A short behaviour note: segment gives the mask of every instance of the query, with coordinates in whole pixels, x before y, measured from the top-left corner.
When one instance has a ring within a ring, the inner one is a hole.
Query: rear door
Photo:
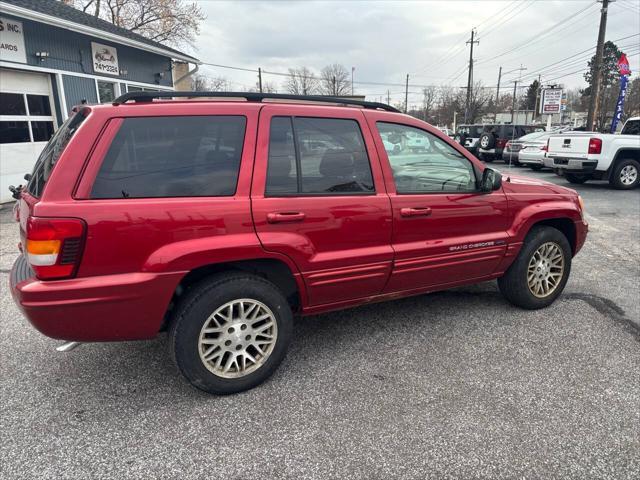
[[[392,241],[395,257],[392,273],[385,292],[408,291],[455,284],[489,276],[494,272],[506,251],[508,215],[508,205],[502,189],[489,193],[478,192],[479,167],[434,132],[425,131],[422,123],[405,118],[398,124],[398,117],[382,112],[366,112],[371,130],[397,141],[401,148],[396,154],[383,157],[382,165],[392,206],[394,223]],[[410,133],[423,136],[428,146],[424,151],[416,153],[402,147],[404,143],[402,139]],[[376,138],[379,151],[384,151],[382,143]]]
[[[310,305],[333,303],[374,295],[382,291],[390,273],[393,257],[391,242],[392,223],[390,202],[385,190],[381,169],[372,138],[361,111],[355,109],[300,106],[268,105],[261,110],[254,173],[251,193],[254,222],[260,241],[265,249],[287,255],[298,265],[306,284]]]

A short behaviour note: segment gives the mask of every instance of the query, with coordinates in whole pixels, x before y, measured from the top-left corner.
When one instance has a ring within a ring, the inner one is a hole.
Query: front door
[[[319,305],[361,298],[381,293],[389,277],[393,259],[391,243],[392,221],[390,202],[386,193],[381,169],[372,137],[361,111],[356,109],[323,107],[268,105],[261,110],[252,191],[252,209],[258,237],[265,249],[289,256],[298,266],[307,287],[309,305]]]
[[[422,129],[420,122],[415,125],[392,123],[394,119],[383,113],[373,112],[367,114],[372,131],[377,131],[381,137],[375,140],[383,157],[382,167],[385,174],[393,212],[393,230],[392,245],[396,253],[391,278],[384,292],[394,292],[416,290],[432,287],[452,285],[469,280],[480,279],[493,273],[506,252],[508,213],[506,197],[501,190],[490,193],[482,193],[478,191],[479,167],[437,135]],[[418,136],[422,139],[420,149],[412,148]]]

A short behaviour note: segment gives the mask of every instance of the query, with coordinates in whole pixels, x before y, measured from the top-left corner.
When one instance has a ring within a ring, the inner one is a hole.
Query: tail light
[[[541,147],[540,148],[541,151],[545,151],[546,153],[548,150],[548,142],[547,145],[545,145]]]
[[[507,139],[502,139],[500,138],[496,140],[496,147],[499,148],[504,148],[507,142]]]
[[[600,154],[602,149],[602,140],[599,138],[590,138],[588,148],[588,154]]]
[[[84,241],[85,225],[82,220],[70,218],[54,218],[28,217],[26,233],[26,252],[28,261],[39,279],[45,280],[69,278],[74,276],[80,261]]]
[[[550,139],[548,139],[545,147],[543,147],[543,149],[545,152],[545,157],[546,157],[549,150]]]

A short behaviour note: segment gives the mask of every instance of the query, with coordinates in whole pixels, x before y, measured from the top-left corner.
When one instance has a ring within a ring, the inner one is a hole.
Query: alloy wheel
[[[628,186],[633,184],[637,180],[638,176],[638,172],[637,168],[633,165],[626,165],[621,169],[620,174],[620,181],[623,185]]]
[[[539,298],[543,298],[549,296],[556,290],[562,279],[564,271],[564,255],[560,246],[554,242],[546,242],[537,249],[532,256],[529,263],[527,273],[527,281],[530,292],[535,296]]]
[[[258,369],[266,362],[273,350],[277,339],[277,323],[273,312],[264,304],[258,300],[244,298],[230,301],[215,310],[207,319],[202,327],[198,341],[198,349],[201,360],[207,369],[217,376],[224,378],[237,378],[245,376]]]

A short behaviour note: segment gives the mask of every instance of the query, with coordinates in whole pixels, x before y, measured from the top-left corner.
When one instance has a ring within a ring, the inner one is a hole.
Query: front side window
[[[370,194],[375,191],[368,157],[363,137],[357,121],[348,119],[300,117],[274,117],[271,122],[266,191],[267,195],[326,194],[338,195],[347,194]]]
[[[125,118],[104,159],[92,189],[91,198],[131,198],[199,196],[229,196],[235,193],[247,120],[242,116],[171,116]]]
[[[628,135],[640,135],[640,120],[630,120],[625,123],[624,127],[621,132],[621,134]]]
[[[460,192],[470,192],[477,190],[475,173],[472,163],[451,146],[439,138],[425,131],[409,126],[382,122],[378,122],[377,126],[390,162],[398,194],[423,193]]]

